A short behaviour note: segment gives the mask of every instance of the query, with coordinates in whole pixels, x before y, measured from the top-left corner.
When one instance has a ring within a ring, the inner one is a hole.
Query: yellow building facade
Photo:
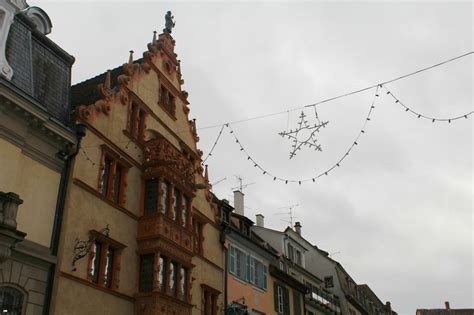
[[[175,42],[171,35],[172,21],[168,12],[166,29],[159,36],[155,33],[142,58],[135,60],[131,51],[128,63],[73,87],[73,100],[77,122],[86,124],[88,130],[73,164],[66,200],[51,314],[223,314],[224,256],[219,237],[219,227],[206,170],[201,164],[203,154],[197,147],[198,138],[194,121],[190,120],[187,93],[183,91],[180,64],[174,51]]]
[[[26,1],[0,1],[0,193],[0,309],[3,314],[42,314],[48,312],[53,272],[57,263],[56,250],[56,241],[60,224],[59,215],[61,211],[61,191],[65,184],[68,167],[68,157],[77,142],[74,127],[69,125],[69,101],[71,68],[75,59],[50,40],[47,36],[51,30],[51,23],[46,13],[38,7],[29,7]]]

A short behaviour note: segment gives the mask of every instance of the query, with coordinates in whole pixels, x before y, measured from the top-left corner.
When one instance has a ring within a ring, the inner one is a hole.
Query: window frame
[[[205,284],[201,284],[202,303],[201,308],[201,314],[204,315],[217,315],[218,313],[218,299],[221,292]],[[208,304],[208,301],[210,301],[210,304]],[[210,308],[209,310],[206,308]]]
[[[101,145],[102,153],[99,169],[98,184],[98,192],[105,198],[120,206],[121,206],[125,203],[126,197],[127,176],[131,165],[127,162],[111,149],[105,145]],[[120,175],[117,179],[117,169],[120,169]],[[109,164],[108,169],[105,166]],[[110,160],[110,164],[106,163]]]
[[[187,230],[190,228],[190,215],[192,212],[192,198],[181,186],[175,185],[172,181],[165,177],[152,178],[143,178],[142,201],[142,215],[145,217],[153,216],[159,214],[163,215],[181,227]],[[148,189],[148,183],[155,186],[154,188]],[[151,205],[146,202],[150,199],[153,201]]]
[[[174,119],[176,119],[176,97],[165,84],[161,83],[159,89],[158,103],[160,107]]]
[[[129,106],[128,117],[126,130],[131,138],[141,143],[144,141],[144,133],[146,125],[147,112],[143,108],[139,103],[132,99]]]
[[[95,230],[89,230],[89,239],[90,243],[89,248],[89,257],[87,269],[87,279],[95,285],[106,289],[115,290],[119,289],[120,267],[121,262],[120,262],[122,253],[126,246],[104,234]],[[113,250],[114,254],[112,258],[112,264],[108,272],[107,269],[107,254],[109,249]],[[102,245],[99,254],[94,250],[94,246],[96,242]],[[93,263],[98,260],[97,269],[93,271]],[[111,275],[108,275],[109,271]]]
[[[192,216],[192,224],[193,246],[193,252],[199,255],[203,255],[204,249],[204,227],[206,223],[200,219],[196,216]]]
[[[238,279],[249,283],[253,286],[261,290],[267,291],[268,287],[267,283],[268,281],[268,266],[260,259],[241,248],[233,244],[229,244],[229,262],[228,260],[229,267],[229,272]],[[238,253],[240,253],[244,256],[239,261],[238,257]],[[259,271],[258,264],[262,265],[261,266],[261,274]],[[261,276],[261,281],[256,281],[257,277],[259,280]],[[243,274],[238,272],[239,269]]]

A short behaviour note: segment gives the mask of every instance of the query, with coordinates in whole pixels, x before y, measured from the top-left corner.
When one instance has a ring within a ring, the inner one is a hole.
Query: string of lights
[[[204,165],[208,158],[211,157],[214,150],[222,134],[223,130],[225,126],[226,125],[222,125],[222,126],[216,139],[214,143],[206,157],[202,160],[201,164]]]
[[[245,148],[230,125],[230,122],[224,125],[229,129],[229,133],[234,137],[235,143],[239,145],[239,149],[246,155],[248,161],[252,162],[254,167],[260,170],[262,174],[271,177],[275,181],[280,181],[286,184],[291,183],[297,183],[300,185],[305,182],[314,182],[322,176],[326,176],[332,171],[336,168],[340,167],[342,163],[349,155],[349,154],[358,143],[361,136],[366,133],[366,128],[368,123],[371,119],[372,114],[375,108],[375,104],[376,100],[379,96],[378,92],[380,87],[378,84],[375,88],[375,93],[366,117],[365,116],[364,122],[360,130],[352,143],[339,160],[330,167],[324,171],[319,173],[314,176],[309,178],[299,179],[293,179],[281,177],[276,175],[272,172],[269,171],[259,164],[250,154]]]
[[[398,81],[406,78],[441,66],[454,61],[468,56],[474,54],[474,50],[466,53],[424,68],[415,71],[380,83],[375,84],[353,91],[329,98],[307,105],[300,106],[289,109],[283,111],[265,114],[244,119],[237,120],[225,123],[231,125],[269,117],[283,114],[303,109],[308,107],[312,107],[338,99],[370,90],[379,86]],[[198,128],[198,130],[210,129],[223,126],[221,124],[217,124]]]
[[[87,161],[91,163],[94,166],[97,164],[91,159],[90,158],[86,152],[84,148],[81,147],[81,150]]]
[[[471,115],[474,113],[474,111],[469,112],[465,114],[459,116],[447,118],[437,118],[425,115],[418,112],[410,108],[406,105],[396,96],[384,85],[383,86],[383,87],[386,91],[386,95],[390,95],[394,100],[396,104],[398,104],[404,108],[406,112],[408,112],[414,114],[418,119],[421,118],[429,120],[433,122],[438,121],[447,121],[449,124],[452,121],[464,118],[466,119]]]

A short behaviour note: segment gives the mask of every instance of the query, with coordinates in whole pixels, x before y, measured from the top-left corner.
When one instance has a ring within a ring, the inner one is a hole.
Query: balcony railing
[[[160,213],[156,214],[157,215],[143,217],[139,219],[138,236],[138,240],[157,238],[165,238],[175,243],[190,252],[193,252],[193,239],[192,232],[178,224],[176,222]]]
[[[314,301],[325,307],[329,309],[336,314],[340,314],[341,312],[339,299],[336,297],[330,294],[323,291],[316,287],[313,287],[312,290],[307,296]]]

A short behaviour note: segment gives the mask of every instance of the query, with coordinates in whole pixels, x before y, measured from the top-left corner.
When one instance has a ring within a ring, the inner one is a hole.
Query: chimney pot
[[[300,222],[296,222],[294,228],[295,226],[295,230],[297,234],[301,236],[301,227],[302,227]]]
[[[258,227],[264,227],[264,216],[261,214],[257,214],[256,217],[256,222]]]
[[[449,301],[445,301],[445,306],[446,310],[449,310],[450,309],[450,305]]]
[[[240,190],[236,190],[235,192],[234,190],[234,203],[235,213],[240,215],[244,216],[244,195]]]

